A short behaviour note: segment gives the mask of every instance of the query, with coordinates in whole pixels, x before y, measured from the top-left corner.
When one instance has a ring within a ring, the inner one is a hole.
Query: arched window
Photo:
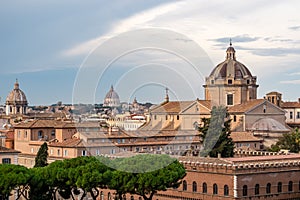
[[[266,188],[266,192],[267,194],[271,193],[271,185],[272,184],[268,183]]]
[[[109,191],[108,196],[108,200],[111,200],[111,193]]]
[[[289,181],[288,186],[288,190],[289,192],[293,191],[293,182],[291,181]]]
[[[256,184],[255,187],[255,195],[259,195],[259,186],[260,188],[259,184]]]
[[[242,196],[247,196],[247,191],[248,193],[247,189],[247,185],[244,185],[243,187]]]
[[[204,182],[202,186],[202,193],[207,193],[207,184]]]
[[[229,189],[228,185],[224,185],[224,196],[228,196],[229,194]]]
[[[192,191],[195,192],[197,192],[197,184],[194,180],[192,186]]]
[[[214,184],[213,185],[213,194],[218,194],[218,187],[216,183]]]
[[[282,182],[278,182],[277,188],[277,192],[280,193],[282,192]]]
[[[184,179],[183,184],[183,191],[186,191],[187,189],[187,183]]]

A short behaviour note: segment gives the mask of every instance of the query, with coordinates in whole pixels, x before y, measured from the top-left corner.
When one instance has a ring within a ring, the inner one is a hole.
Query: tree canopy
[[[48,165],[47,161],[48,157],[48,147],[46,142],[44,142],[39,149],[39,150],[35,159],[35,163],[34,167],[43,167]]]
[[[219,153],[223,157],[232,157],[234,154],[234,144],[230,136],[231,132],[230,128],[230,124],[231,120],[226,118],[229,116],[226,107],[221,106],[217,107],[213,106],[211,113],[211,118],[207,119],[208,118],[202,118],[202,126],[198,127],[198,130],[202,133],[201,138],[203,146],[203,150],[200,152],[200,156],[205,156],[209,155],[211,157],[217,157]]]
[[[299,153],[300,149],[300,133],[298,128],[296,128],[289,133],[283,134],[281,138],[275,143],[277,144],[271,145],[270,151],[275,151],[277,152],[282,149],[288,150],[293,153]]]
[[[28,169],[25,167],[17,165],[5,164],[0,164],[0,195],[7,198],[11,193],[11,191],[17,188],[20,192],[19,199],[22,195],[26,199],[34,200],[39,199],[55,199],[59,196],[64,199],[84,199],[88,193],[92,199],[96,199],[99,195],[99,188],[107,188],[115,190],[120,197],[124,194],[128,193],[140,195],[146,200],[151,200],[154,194],[158,191],[165,190],[171,187],[178,187],[186,173],[184,167],[177,160],[165,155],[153,155],[145,154],[128,158],[110,159],[103,157],[80,157],[58,161],[56,161],[44,167],[39,167]],[[29,189],[29,196],[24,195],[24,189]]]

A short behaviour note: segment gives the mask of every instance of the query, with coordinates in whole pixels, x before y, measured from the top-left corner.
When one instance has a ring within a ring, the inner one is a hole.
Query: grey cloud
[[[225,37],[214,39],[212,40],[215,41],[219,43],[224,43],[228,44],[231,38],[233,43],[235,42],[239,43],[250,42],[256,41],[261,38],[259,37],[251,37],[248,35],[237,35],[239,36],[229,37]]]
[[[295,30],[300,30],[300,26],[293,26],[289,27],[289,29],[293,30],[297,31]]]
[[[268,37],[264,38],[265,41],[272,42],[289,42],[294,41],[292,39],[288,39],[282,38],[284,39],[277,38]]]

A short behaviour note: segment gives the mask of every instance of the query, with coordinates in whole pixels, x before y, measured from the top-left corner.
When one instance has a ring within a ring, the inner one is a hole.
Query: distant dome
[[[274,119],[270,118],[262,118],[258,120],[252,125],[251,130],[256,131],[262,131],[281,132],[290,131],[284,125]]]
[[[26,96],[24,92],[20,89],[19,88],[19,84],[17,80],[15,84],[14,83],[14,88],[8,95],[6,99],[6,104],[9,105],[17,105],[19,104],[26,105],[28,104]]]
[[[235,54],[235,50],[230,43],[230,47],[227,48],[226,53],[226,60],[216,66],[213,70],[210,75],[210,77],[213,77],[217,79],[220,78],[224,78],[231,77],[237,79],[248,78],[252,78],[252,75],[248,68],[243,64],[237,61],[236,58]]]
[[[27,110],[27,106],[28,104],[27,99],[25,93],[19,88],[19,84],[17,79],[14,85],[14,88],[8,95],[6,99],[6,113],[7,115],[12,114],[26,114]]]
[[[120,106],[120,101],[119,96],[114,90],[112,85],[111,88],[107,94],[106,95],[104,101],[103,106],[114,107],[116,107]]]

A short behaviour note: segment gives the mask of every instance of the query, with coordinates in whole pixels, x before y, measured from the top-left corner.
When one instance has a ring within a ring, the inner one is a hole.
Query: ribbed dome
[[[262,118],[258,120],[252,125],[251,130],[256,131],[272,131],[276,132],[276,131],[280,132],[285,131],[290,131],[284,125],[274,119],[270,118]]]
[[[107,93],[105,97],[103,106],[116,107],[118,107],[120,104],[119,96],[114,90],[112,85],[111,88],[108,93]]]
[[[235,55],[235,50],[230,43],[230,47],[227,48],[226,53],[227,54],[226,59],[225,61],[217,65],[213,70],[210,75],[210,77],[213,77],[217,79],[220,78],[233,77],[231,78],[239,79],[252,77],[252,75],[248,68],[243,64],[237,61]]]
[[[14,83],[14,88],[8,95],[6,99],[6,104],[9,105],[26,105],[28,104],[26,96],[24,92],[20,89],[19,88],[19,84],[17,80],[15,84]]]

